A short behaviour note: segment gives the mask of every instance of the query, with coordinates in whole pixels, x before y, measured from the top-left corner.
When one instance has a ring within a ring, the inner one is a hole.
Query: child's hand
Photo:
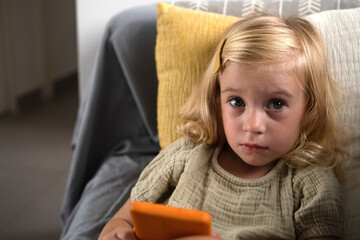
[[[101,234],[98,240],[138,240],[136,237],[134,230],[125,222],[118,219],[113,219],[111,220],[110,220],[106,227]]]
[[[121,208],[110,221],[106,224],[99,237],[99,240],[120,240],[118,239],[125,240],[138,240],[135,235],[135,233],[133,228],[129,210],[131,202],[130,198]]]
[[[132,230],[128,230],[124,231],[123,229],[116,231],[116,238],[114,239],[129,240],[138,240],[138,238],[136,236],[134,231]]]
[[[99,240],[120,240],[118,239],[125,240],[138,240],[135,235],[134,231],[130,225],[124,221],[119,219],[113,219],[108,222],[108,223],[100,235]]]
[[[212,236],[193,236],[185,237],[174,239],[172,240],[222,240],[222,238],[218,235],[216,233],[212,233]]]

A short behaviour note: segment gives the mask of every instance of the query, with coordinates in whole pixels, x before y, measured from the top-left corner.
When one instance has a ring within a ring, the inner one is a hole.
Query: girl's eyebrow
[[[285,89],[283,89],[273,92],[271,92],[271,94],[278,95],[283,95],[289,98],[291,98],[295,97],[294,94],[293,94]]]
[[[223,90],[221,90],[221,93],[230,92],[239,92],[240,90],[239,89],[235,89],[230,87],[228,87]]]

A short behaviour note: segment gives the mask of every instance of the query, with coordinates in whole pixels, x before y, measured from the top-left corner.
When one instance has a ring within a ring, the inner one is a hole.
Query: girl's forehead
[[[294,61],[290,59],[289,61],[285,62],[266,63],[262,64],[247,64],[239,63],[231,61],[227,61],[224,65],[223,69],[220,73],[220,79],[222,74],[227,68],[235,68],[239,69],[243,72],[247,72],[249,73],[251,72],[255,74],[261,74],[265,75],[269,74],[290,75],[296,75],[299,82],[302,86],[304,84],[303,79],[303,75],[301,74],[301,70],[299,70],[298,64]]]
[[[274,91],[278,88],[284,89],[287,88],[291,88],[295,91],[303,88],[302,84],[296,71],[292,68],[287,69],[273,65],[263,66],[265,65],[254,66],[256,65],[247,65],[235,63],[229,63],[226,67],[220,74],[219,81],[220,79],[220,88],[238,89],[245,88],[251,86],[255,86],[259,89],[268,90],[274,90]]]
[[[223,66],[223,70],[227,67],[232,65],[236,65],[241,68],[251,71],[264,72],[264,73],[269,72],[289,73],[293,72],[297,72],[298,66],[299,65],[295,59],[290,58],[286,61],[272,61],[270,62],[266,61],[262,62],[260,61],[256,63],[242,63],[234,61],[229,60],[224,63]]]
[[[222,69],[221,73],[223,73],[226,69],[230,68],[233,69],[237,69],[238,71],[257,74],[276,74],[287,75],[294,74],[298,75],[298,70],[295,65],[292,61],[280,63],[280,62],[276,63],[254,64],[246,64],[229,61],[224,65],[223,71]]]

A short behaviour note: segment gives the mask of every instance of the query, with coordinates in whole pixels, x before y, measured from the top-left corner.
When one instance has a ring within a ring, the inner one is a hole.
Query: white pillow
[[[305,17],[318,28],[323,38],[332,70],[335,77],[345,92],[345,96],[344,103],[340,110],[342,122],[351,129],[353,135],[350,143],[348,147],[352,155],[351,167],[346,170],[347,181],[344,185],[345,220],[344,239],[357,239],[360,235],[359,221],[360,219],[360,7],[355,9],[339,10],[332,10],[314,14]]]

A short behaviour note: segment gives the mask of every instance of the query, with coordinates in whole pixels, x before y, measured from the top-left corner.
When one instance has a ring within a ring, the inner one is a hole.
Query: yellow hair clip
[[[213,72],[214,74],[218,73],[221,69],[222,58],[221,57],[222,51],[226,41],[226,38],[222,39],[219,45],[219,48],[217,50],[216,55],[214,68]]]

